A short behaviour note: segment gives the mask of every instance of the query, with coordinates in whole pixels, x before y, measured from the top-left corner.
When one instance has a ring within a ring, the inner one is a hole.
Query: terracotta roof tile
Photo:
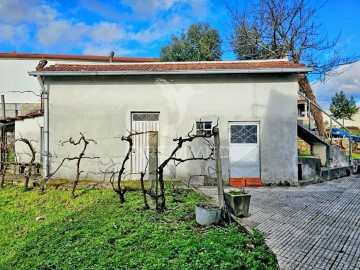
[[[197,70],[219,70],[252,69],[305,69],[305,64],[296,64],[292,62],[281,60],[276,61],[226,61],[204,62],[178,62],[166,63],[162,62],[146,63],[111,64],[95,65],[58,64],[53,65],[40,69],[39,72],[105,72],[109,71],[127,72],[131,71],[148,72],[184,71]]]
[[[89,61],[109,62],[109,56],[82,55],[76,55],[54,54],[48,54],[26,53],[22,53],[13,52],[9,53],[0,53],[0,58],[30,59],[36,59],[59,60],[66,60]],[[127,57],[114,57],[113,61],[116,62],[154,62],[159,59],[153,58],[147,58]]]

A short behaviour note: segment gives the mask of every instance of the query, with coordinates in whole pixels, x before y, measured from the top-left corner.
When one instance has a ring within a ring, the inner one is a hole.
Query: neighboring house
[[[39,103],[6,103],[5,106],[5,117],[13,117],[22,116],[36,112],[39,112],[41,109],[41,104]],[[4,110],[2,108],[3,104],[0,104],[1,112]],[[2,118],[4,118],[3,116],[2,114]]]
[[[344,122],[344,126],[347,127],[355,127],[360,128],[360,113],[358,113],[352,116],[352,118],[354,120],[346,120],[345,118]],[[343,120],[342,119],[338,119],[337,121],[342,124],[343,122]],[[340,127],[340,125],[336,124],[335,122],[333,126],[334,127]]]
[[[298,115],[298,120],[307,121],[309,121],[309,114],[308,109],[309,105],[307,101],[303,98],[299,97],[297,101]]]
[[[0,53],[0,94],[5,95],[5,103],[40,103],[40,94],[41,90],[36,78],[27,76],[29,71],[35,70],[40,60],[44,59],[48,61],[47,65],[52,65],[58,63],[71,63],[104,64],[109,63],[109,56],[79,55],[47,54],[25,53],[9,52],[11,53]],[[157,59],[151,58],[143,58],[121,57],[113,57],[113,63],[129,62],[131,63],[144,62],[152,62]]]
[[[355,114],[352,118],[354,120],[345,120],[345,126],[349,127],[352,126],[359,128],[360,128],[360,113]]]
[[[78,140],[81,131],[87,138],[95,140],[97,144],[90,143],[86,152],[86,156],[97,156],[101,159],[84,159],[81,164],[82,178],[98,180],[108,178],[100,171],[109,171],[118,168],[126,153],[128,144],[115,137],[127,134],[127,130],[145,131],[156,129],[159,133],[159,152],[160,162],[169,155],[176,145],[172,138],[186,135],[195,126],[193,133],[211,129],[219,121],[223,177],[234,186],[244,183],[248,185],[258,185],[262,183],[277,183],[287,181],[293,184],[298,184],[297,133],[297,107],[298,91],[297,74],[312,70],[301,64],[295,64],[285,60],[269,60],[264,61],[191,62],[175,63],[152,63],[88,65],[61,64],[47,67],[29,74],[38,77],[45,95],[44,102],[45,116],[45,153],[51,153],[44,157],[46,174],[57,168],[63,157],[78,155],[82,147],[58,143],[70,139]],[[166,178],[188,179],[192,175],[202,174],[202,168],[215,167],[214,162],[191,161],[177,166],[171,165],[166,172]],[[134,179],[144,168],[146,160],[143,150],[147,151],[147,139],[143,136],[135,138],[133,154],[127,168],[131,174],[128,178]],[[75,164],[69,163],[58,172],[57,177],[65,178],[74,176]],[[192,151],[196,156],[207,152],[206,144],[196,141],[192,146]],[[181,153],[182,157],[190,156],[190,151],[185,145]]]
[[[32,158],[30,148],[23,142],[17,140],[21,138],[24,138],[30,141],[36,152],[35,159],[34,163],[35,167],[40,168],[42,163],[43,156],[41,153],[43,152],[44,138],[43,128],[44,120],[42,112],[33,112],[25,115],[19,116],[10,116],[5,119],[0,119],[0,125],[2,132],[4,132],[6,140],[9,145],[13,145],[15,152],[15,161],[14,161],[17,166],[17,173],[22,172],[24,167],[29,163]]]
[[[44,124],[44,118],[42,113],[33,114],[30,114],[24,117],[19,117],[13,121],[15,121],[15,139],[24,138],[30,141],[36,152],[35,161],[36,163],[40,164],[42,163],[43,155],[40,154],[43,152],[44,138],[43,126]],[[31,158],[31,152],[29,148],[25,143],[20,141],[16,141],[15,146],[17,161],[19,163],[26,163],[30,162]]]
[[[21,136],[24,138],[35,141],[33,143],[38,152],[36,162],[42,162],[40,155],[42,151],[43,134],[40,132],[44,124],[43,122],[41,102],[41,89],[37,78],[28,76],[28,72],[35,69],[41,60],[47,60],[47,66],[58,63],[97,64],[109,64],[109,56],[75,55],[46,54],[18,53],[13,52],[9,53],[0,53],[0,94],[5,96],[5,120],[1,112],[0,122],[5,129],[4,131],[10,134],[12,132],[17,140]],[[17,141],[16,146],[17,160],[20,163],[27,163],[30,159],[28,147],[23,143]],[[152,62],[157,59],[151,58],[112,57],[112,63],[123,63]],[[3,108],[3,104],[1,104],[1,109]]]

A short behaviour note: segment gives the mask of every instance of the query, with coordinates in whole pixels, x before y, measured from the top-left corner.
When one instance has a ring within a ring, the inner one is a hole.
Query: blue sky
[[[209,22],[211,26],[219,30],[223,40],[224,50],[223,59],[228,60],[236,59],[229,49],[227,40],[230,33],[230,27],[225,2],[233,6],[237,3],[240,8],[244,5],[244,1],[240,0],[71,0],[0,0],[0,52],[22,52],[107,55],[113,50],[116,56],[158,57],[161,47],[168,43],[173,35],[177,35],[192,23],[199,22]],[[359,54],[360,34],[360,21],[358,14],[360,7],[360,0],[329,0],[325,8],[320,11],[317,18],[328,33],[330,39],[334,38],[341,32],[339,47],[347,54]],[[320,0],[311,0],[310,3],[320,3]],[[360,73],[360,67],[354,71]],[[360,102],[360,97],[355,96]]]
[[[186,29],[193,22],[210,22],[213,27],[220,29],[227,20],[226,10],[222,0],[111,0],[104,1],[94,0],[56,1],[52,0],[0,0],[0,32],[4,33],[0,38],[0,51],[36,52],[49,53],[64,53],[108,55],[110,51],[114,51],[116,56],[158,57],[161,47],[170,41],[172,35],[178,35],[182,29]]]

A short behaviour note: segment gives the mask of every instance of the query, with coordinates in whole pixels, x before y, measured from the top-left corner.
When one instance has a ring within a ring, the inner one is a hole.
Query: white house
[[[27,53],[10,52],[0,53],[0,93],[5,95],[5,103],[40,103],[40,97],[35,94],[39,95],[41,90],[35,77],[29,77],[27,73],[32,70],[34,70],[42,59],[47,60],[47,65],[52,65],[58,63],[71,63],[104,64],[109,63],[109,56],[81,55],[48,54]],[[121,57],[113,57],[113,62],[116,63],[128,62],[132,63],[141,62],[152,62],[156,60],[153,58],[143,58]]]
[[[110,60],[108,56],[80,55],[44,54],[11,52],[9,53],[0,53],[0,94],[5,96],[5,112],[6,118],[0,117],[0,124],[7,126],[6,133],[15,132],[15,139],[22,137],[31,140],[37,151],[36,162],[41,164],[42,158],[39,154],[43,152],[44,137],[43,130],[44,125],[43,121],[41,103],[41,88],[36,77],[28,76],[28,72],[35,69],[41,60],[46,60],[48,65],[60,63],[67,64],[71,63],[84,64],[108,64]],[[28,146],[21,142],[16,142],[15,146],[15,150],[17,154],[17,162],[22,163],[27,163],[30,159],[29,150]],[[154,62],[155,58],[112,57],[112,63],[123,63]]]
[[[82,177],[88,179],[104,179],[104,174],[100,171],[109,171],[114,168],[118,168],[127,150],[127,144],[115,137],[127,134],[127,130],[143,131],[156,129],[159,133],[159,150],[160,162],[169,155],[175,146],[173,138],[187,134],[193,127],[207,129],[211,129],[219,121],[223,177],[233,185],[257,185],[261,183],[278,183],[284,181],[296,184],[298,180],[297,169],[297,107],[298,91],[297,74],[311,71],[302,64],[295,64],[285,60],[270,60],[264,61],[191,62],[175,63],[138,63],[98,65],[57,64],[28,73],[37,77],[45,96],[45,129],[45,174],[54,170],[64,157],[78,155],[81,147],[58,143],[67,140],[71,137],[75,140],[79,138],[81,131],[87,138],[95,140],[97,144],[90,143],[87,149],[86,156],[101,157],[97,159],[84,159],[80,167],[84,171]],[[189,162],[178,166],[170,165],[166,173],[167,178],[173,177],[187,179],[192,175],[201,174],[201,168],[214,166],[214,161],[208,162]],[[145,137],[136,139],[132,159],[127,168],[132,175],[128,178],[135,178],[137,173],[143,170],[147,141]],[[74,177],[75,164],[69,163],[58,172],[57,177]],[[192,145],[192,150],[195,155],[208,151],[201,142]],[[190,155],[188,148],[184,147],[181,156]]]

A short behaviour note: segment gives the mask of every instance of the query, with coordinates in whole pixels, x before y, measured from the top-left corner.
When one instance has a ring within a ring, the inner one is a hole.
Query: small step
[[[327,181],[342,177],[349,176],[353,170],[353,166],[351,165],[347,166],[337,167],[331,168],[327,167],[325,168],[321,168],[321,173],[320,180],[325,181]]]

